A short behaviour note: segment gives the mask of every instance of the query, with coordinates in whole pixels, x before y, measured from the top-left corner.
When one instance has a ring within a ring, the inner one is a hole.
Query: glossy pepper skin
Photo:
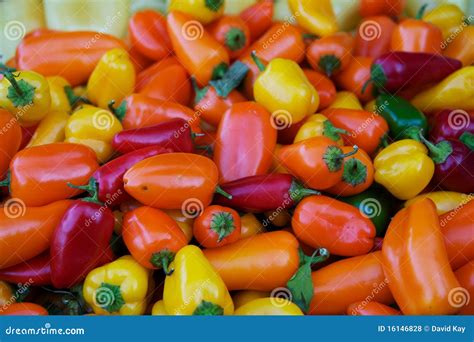
[[[58,31],[49,31],[36,36],[29,37],[21,41],[16,50],[16,62],[19,69],[24,70],[33,70],[45,76],[62,76],[73,86],[77,86],[86,82],[99,60],[106,52],[115,48],[125,48],[125,44],[119,39],[104,33],[100,34],[100,39],[96,38],[97,32],[89,31],[78,31],[74,32]]]
[[[304,314],[299,307],[295,304],[287,299],[281,299],[278,301],[278,305],[275,305],[275,298],[265,297],[267,298],[261,298],[255,299],[243,305],[234,311],[234,315],[242,316],[253,315],[289,316],[299,316]]]
[[[50,107],[50,111],[56,111],[71,112],[71,105],[68,95],[71,86],[67,80],[60,76],[51,76],[46,78],[49,86],[50,92],[51,102]]]
[[[375,59],[390,51],[391,38],[393,30],[396,26],[395,22],[390,17],[383,15],[378,15],[374,16],[370,16],[362,20],[356,32],[354,47],[354,55],[359,56],[370,57]]]
[[[327,117],[321,114],[315,114],[308,117],[303,124],[299,129],[294,139],[294,143],[318,136],[324,136],[334,141],[339,145],[342,146],[343,142],[341,134],[346,134],[346,131],[335,127],[334,126],[331,121],[329,121]]]
[[[204,250],[204,254],[211,264],[223,279],[226,286],[230,291],[235,290],[249,290],[270,291],[277,287],[285,286],[287,282],[297,270],[299,265],[298,246],[298,242],[292,234],[284,231],[276,231],[267,233],[258,234],[252,237],[238,241],[226,246]]]
[[[448,293],[454,288],[459,287],[459,283],[450,267],[448,258],[435,207],[432,201],[427,198],[414,203],[410,206],[399,211],[392,220],[385,236],[382,248],[383,264],[388,280],[388,286],[402,312],[409,315],[438,314],[453,314],[459,310],[448,303]],[[419,248],[420,244],[424,248]],[[409,262],[405,262],[408,258]]]
[[[123,98],[132,93],[135,87],[135,78],[136,80],[135,70],[126,50],[122,49],[114,49],[107,52],[102,56],[89,78],[87,85],[87,98],[101,108],[107,109],[111,100],[114,100],[119,103]]]
[[[472,85],[474,81],[474,66],[467,66],[454,72],[437,84],[430,88],[416,95],[411,101],[414,106],[426,112],[433,112],[447,108],[456,108],[464,110],[474,110],[474,88]]]
[[[304,188],[292,175],[280,173],[281,174],[274,173],[274,174],[251,176],[239,179],[226,183],[221,184],[221,188],[233,197],[229,199],[224,196],[217,194],[213,200],[217,203],[247,212],[261,212],[275,210],[279,208],[291,208],[306,196],[318,194],[318,192],[313,190]]]
[[[249,29],[250,35],[251,40],[254,41],[262,35],[272,26],[273,20],[274,4],[272,0],[262,0],[249,7],[242,11],[239,15],[244,21],[247,25]]]
[[[148,281],[149,273],[147,269],[142,266],[130,256],[126,255],[114,261],[93,270],[86,277],[83,287],[83,295],[85,300],[92,308],[96,314],[107,315],[142,315],[146,309],[146,297],[148,289]]]
[[[45,116],[36,128],[28,143],[27,147],[37,146],[60,142],[63,142],[65,138],[65,128],[70,116],[68,112],[64,111],[52,111]]]
[[[224,47],[220,44],[201,26],[197,24],[191,25],[188,24],[192,17],[181,12],[175,11],[171,11],[167,16],[167,27],[174,51],[177,57],[185,69],[196,78],[197,82],[202,86],[208,84],[210,80],[219,77],[226,70],[229,63],[229,56]]]
[[[462,267],[458,269],[455,273],[456,277],[458,280],[462,288],[466,289],[469,294],[471,298],[474,292],[474,261],[470,261]],[[459,312],[459,315],[474,315],[474,304],[469,301],[462,306]]]
[[[140,92],[150,81],[159,76],[160,72],[161,71],[173,65],[179,65],[179,62],[176,57],[170,56],[160,60],[156,62],[144,69],[140,71],[137,75],[136,82],[136,86],[135,88],[136,92]]]
[[[328,0],[321,0],[316,2],[304,0],[289,0],[288,3],[291,10],[296,17],[298,24],[311,33],[318,36],[324,37],[336,32],[338,30],[338,26],[332,6],[331,2]]]
[[[171,0],[169,6],[169,11],[177,11],[185,13],[202,23],[207,24],[219,18],[223,14],[224,8],[224,2],[219,0]]]
[[[50,108],[51,100],[49,85],[45,77],[40,74],[33,71],[16,71],[18,72],[3,71],[3,77],[0,81],[0,106],[11,112],[24,127],[33,126],[46,116]]]
[[[193,136],[190,127],[187,122],[181,119],[173,119],[156,125],[133,129],[126,130],[119,132],[113,137],[112,144],[113,150],[123,153],[129,153],[147,147],[158,146],[170,149],[177,152],[186,152],[190,153],[194,151],[194,145]]]
[[[186,237],[175,221],[163,211],[145,206],[143,206],[126,213],[123,220],[122,236],[127,247],[136,261],[145,267],[151,269],[158,269],[162,268],[165,274],[170,274],[174,271],[169,266],[175,257],[175,253],[186,245],[187,241]]]
[[[297,206],[293,215],[291,225],[295,234],[299,240],[308,245],[315,248],[324,247],[328,249],[331,254],[346,256],[353,256],[366,254],[373,248],[375,233],[375,228],[372,222],[366,217],[361,214],[359,210],[350,205],[326,196],[312,196],[302,200]]]
[[[354,93],[360,101],[365,102],[369,101],[373,99],[373,85],[369,84],[366,88],[365,85],[370,78],[370,73],[373,62],[373,57],[353,56],[348,66],[333,78],[340,89]]]
[[[8,111],[4,109],[0,109],[0,127],[10,127],[4,131],[2,129],[2,134],[0,134],[0,151],[2,152],[0,158],[0,175],[3,179],[8,168],[11,160],[20,147],[22,140],[22,131],[20,126],[18,122],[12,114]]]
[[[45,252],[29,260],[10,267],[6,268],[0,270],[0,280],[12,283],[25,283],[30,282],[36,284],[37,286],[50,285],[51,283],[51,276],[50,257],[48,252]]]
[[[446,4],[441,4],[423,15],[423,21],[429,22],[438,27],[442,30],[443,38],[446,39],[452,34],[456,33],[460,26],[462,27],[465,15],[461,9],[457,5],[453,4],[445,3]]]
[[[443,52],[443,55],[455,59],[460,60],[463,64],[463,66],[468,66],[474,63],[474,51],[470,47],[470,43],[474,37],[474,28],[471,24],[470,26],[466,26],[446,48]]]
[[[135,13],[129,20],[128,29],[131,44],[141,54],[154,61],[160,60],[170,55],[172,47],[166,28],[166,19],[160,12],[149,9],[145,9]]]
[[[198,247],[190,245],[179,250],[171,266],[174,270],[172,274],[166,276],[163,294],[163,299],[165,308],[168,313],[174,315],[231,315],[234,311],[234,306],[228,290],[223,280],[206,258]]]
[[[169,153],[152,157],[138,162],[127,171],[124,176],[124,182],[125,190],[133,197],[142,203],[149,206],[162,209],[185,209],[188,205],[192,210],[193,204],[202,208],[208,206],[211,202],[213,195],[216,190],[218,177],[218,171],[216,165],[209,159],[198,155],[185,153]],[[189,165],[193,165],[190,169]]]
[[[387,285],[387,281],[382,266],[382,256],[380,251],[366,254],[337,261],[316,271],[312,272],[312,278],[314,291],[314,295],[311,302],[309,314],[316,315],[324,315],[345,314],[347,309],[352,303],[364,300],[369,296],[372,300],[389,305],[393,303],[393,298]]]
[[[259,175],[267,173],[271,165],[272,159],[272,153],[276,144],[276,130],[271,123],[272,118],[266,109],[262,106],[254,102],[244,102],[234,104],[223,116],[219,124],[217,132],[213,159],[219,170],[219,178],[220,182],[227,182],[249,176]]]
[[[404,205],[405,207],[410,205],[414,202],[425,197],[426,197],[433,201],[436,207],[438,215],[442,215],[465,204],[471,200],[472,196],[469,194],[462,193],[449,191],[432,191],[423,193],[405,202]]]
[[[347,315],[364,316],[382,316],[401,315],[401,312],[387,305],[372,301],[366,302],[360,301],[351,304],[347,309],[346,313]]]
[[[428,184],[432,179],[434,172],[434,163],[428,156],[428,150],[423,144],[417,141],[409,139],[404,139],[391,144],[380,152],[374,159],[375,175],[375,181],[383,186],[395,197],[402,200],[406,200],[414,197],[420,193]]]
[[[399,16],[403,11],[407,0],[393,0],[389,3],[383,0],[361,0],[359,6],[359,12],[361,16],[365,18],[370,16],[379,15],[385,15],[395,17]]]
[[[429,137],[434,143],[438,143],[443,140],[460,140],[466,143],[466,145],[470,146],[467,142],[470,136],[474,135],[474,112],[466,112],[462,110],[452,109],[445,109],[436,113],[432,116],[433,120],[429,120],[431,124]]]
[[[310,69],[303,69],[303,71],[308,80],[313,86],[318,93],[320,102],[319,106],[319,110],[324,109],[331,105],[336,98],[336,88],[332,80],[322,74],[319,73]]]
[[[203,210],[203,212],[194,220],[193,231],[194,236],[201,246],[208,248],[214,248],[230,244],[240,239],[241,226],[239,214],[234,209],[217,205],[211,205]]]
[[[45,205],[60,200],[69,198],[78,195],[81,191],[68,187],[67,182],[77,185],[86,183],[91,175],[98,167],[95,154],[91,149],[83,145],[64,143],[55,143],[46,145],[32,147],[18,152],[12,160],[10,164],[10,195],[23,201],[26,206],[38,206]]]
[[[219,43],[225,47],[230,58],[233,59],[237,58],[250,44],[250,31],[248,26],[243,19],[238,16],[225,15],[207,27],[209,32]]]
[[[34,303],[24,302],[14,303],[9,305],[4,309],[0,310],[0,316],[6,315],[9,316],[44,316],[48,315],[48,311],[43,307],[39,305]]]
[[[71,201],[65,200],[52,203],[45,206],[31,207],[26,207],[22,206],[21,202],[11,202],[4,207],[0,212],[0,221],[2,228],[0,231],[1,250],[0,257],[0,270],[13,266],[37,256],[49,248],[53,232],[56,226],[60,221],[63,215],[71,204]],[[24,215],[20,215],[23,211]]]

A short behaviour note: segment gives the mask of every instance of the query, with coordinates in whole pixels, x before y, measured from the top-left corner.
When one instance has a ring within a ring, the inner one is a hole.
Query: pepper
[[[111,100],[120,101],[134,90],[135,84],[135,70],[126,50],[117,48],[108,51],[101,57],[89,78],[87,85],[87,96],[89,100],[98,105],[99,108],[107,109],[108,105]]]
[[[85,106],[72,114],[68,120],[65,129],[65,142],[80,144],[90,147],[95,153],[100,163],[106,162],[112,155],[113,151],[111,143],[114,135],[122,130],[122,126],[120,122],[110,111],[92,106]]]
[[[428,150],[423,144],[417,141],[409,139],[404,139],[391,144],[380,152],[374,159],[375,175],[374,177],[376,182],[382,185],[394,196],[399,199],[404,200],[411,199],[417,195],[428,185],[432,178],[434,173],[434,163],[428,156]]]
[[[274,59],[265,67],[259,58],[253,53],[252,55],[261,72],[254,84],[254,96],[255,100],[275,116],[279,113],[283,113],[287,118],[287,127],[291,124],[299,122],[309,115],[315,113],[319,106],[319,96],[315,89],[309,81],[300,67],[297,63],[291,60],[279,58]]]
[[[343,159],[357,153],[358,146],[354,146],[354,150],[348,153],[343,153],[341,149],[335,142],[328,138],[321,136],[304,140],[294,144],[285,146],[281,148],[278,154],[278,158],[284,167],[293,175],[300,180],[307,186],[313,189],[322,190],[329,188],[339,182],[342,176],[343,170]]]
[[[20,70],[33,70],[45,76],[62,76],[73,86],[85,84],[101,57],[108,51],[115,48],[126,48],[123,41],[108,34],[89,31],[77,31],[73,32],[61,31],[49,31],[36,36],[33,36],[23,39],[18,46],[16,52],[16,61],[17,65]]]
[[[36,286],[51,285],[51,276],[50,257],[48,252],[45,252],[39,255],[21,263],[0,270],[0,279],[12,283],[31,283]]]
[[[313,86],[317,92],[320,100],[319,109],[325,109],[335,101],[336,97],[336,88],[333,82],[327,77],[317,72],[310,69],[303,69],[303,71],[308,80]]]
[[[448,295],[453,288],[459,287],[459,283],[449,265],[449,260],[445,247],[434,203],[427,198],[414,203],[410,206],[399,211],[392,220],[385,236],[382,248],[383,265],[388,281],[388,285],[401,311],[406,315],[449,314],[455,313],[459,309],[449,303]]]
[[[8,283],[4,281],[0,281],[0,307],[4,307],[3,306],[8,304],[9,303],[15,302],[15,296],[12,288]]]
[[[445,109],[438,112],[432,117],[430,131],[430,140],[436,143],[438,143],[443,140],[459,140],[467,145],[468,147],[473,145],[469,142],[474,134],[474,112],[469,113],[458,109],[450,110],[452,109]]]
[[[373,99],[373,85],[369,84],[365,86],[370,78],[371,69],[373,62],[373,58],[360,56],[351,57],[351,61],[345,69],[334,77],[334,80],[341,90],[346,90],[355,94],[360,101],[365,102],[369,101]]]
[[[299,25],[300,25],[309,32],[320,37],[325,37],[338,31],[338,26],[334,12],[330,0],[320,0],[316,2],[305,0],[289,0],[288,2],[289,6]]]
[[[168,314],[164,305],[164,301],[163,300],[159,300],[153,305],[151,315],[153,316],[157,315],[164,316],[168,315]]]
[[[338,32],[313,41],[309,46],[306,53],[306,57],[309,63],[315,70],[323,73],[329,77],[345,69],[349,64],[351,60],[354,47],[354,39],[351,34],[343,32]]]
[[[441,48],[443,40],[443,34],[440,28],[426,21],[421,20],[424,12],[427,6],[427,3],[420,8],[416,18],[410,18],[402,20],[394,30],[392,34],[391,47],[391,51],[418,52],[430,53],[437,54],[441,53]]]
[[[431,23],[441,29],[443,35],[443,39],[446,39],[452,35],[456,34],[459,30],[463,23],[465,18],[465,15],[461,9],[457,5],[448,3],[443,3],[423,15],[423,21]]]
[[[39,305],[34,303],[24,302],[18,303],[13,303],[5,307],[0,309],[0,317],[5,315],[10,316],[44,316],[48,315],[48,311],[43,307]]]
[[[206,248],[214,248],[230,244],[240,239],[241,226],[239,214],[231,208],[215,205],[211,205],[203,210],[203,212],[194,220],[193,229],[193,234],[200,245]]]
[[[241,237],[242,239],[263,233],[266,231],[262,224],[256,217],[253,213],[247,213],[242,216],[241,217]]]
[[[238,315],[243,316],[252,315],[250,316],[256,315],[260,316],[264,315],[279,316],[279,315],[286,316],[296,316],[303,315],[303,313],[299,307],[288,299],[284,298],[271,298],[268,297],[264,298],[260,298],[252,300],[235,310],[234,315]]]
[[[451,73],[450,75],[434,86],[416,95],[411,101],[414,106],[426,112],[433,112],[448,108],[456,108],[464,110],[474,110],[474,87],[472,86],[474,83],[474,66],[467,66]],[[432,70],[426,72],[434,72]]]
[[[401,315],[400,311],[381,303],[372,301],[360,301],[352,304],[348,306],[346,313],[347,315],[364,316],[384,316]]]
[[[360,14],[363,18],[376,15],[385,15],[394,17],[398,17],[403,11],[407,0],[392,0],[389,4],[384,0],[360,0],[359,10]]]
[[[362,110],[363,108],[358,99],[355,93],[347,91],[340,91],[336,93],[336,95],[335,99],[328,108],[340,108],[353,109]]]
[[[230,59],[236,59],[250,44],[250,30],[244,20],[238,16],[225,15],[211,24],[206,28],[213,37],[217,41],[226,48],[227,52],[229,55]]]
[[[201,85],[207,85],[211,79],[220,78],[227,69],[229,62],[229,56],[224,47],[220,44],[198,23],[192,21],[192,17],[181,12],[175,11],[171,11],[167,16],[167,27],[174,51],[180,62],[187,71],[196,78],[197,82]],[[176,1],[177,5],[181,1]]]
[[[444,191],[433,191],[421,194],[405,202],[404,205],[405,207],[410,205],[414,202],[418,200],[426,197],[430,199],[434,202],[437,209],[438,215],[442,215],[456,208],[465,204],[472,199],[472,195],[458,192]]]
[[[125,189],[130,195],[145,205],[163,209],[181,209],[192,214],[196,214],[211,203],[214,192],[221,189],[217,186],[218,172],[216,165],[209,159],[198,155],[185,153],[168,153],[149,158],[141,161],[132,166],[123,177]]]
[[[267,31],[271,26],[273,22],[273,17],[274,7],[273,0],[262,0],[252,5],[241,11],[239,15],[247,25],[249,29],[250,37],[250,41],[255,41]]]
[[[139,93],[150,81],[159,76],[160,71],[165,69],[170,66],[175,65],[180,65],[176,57],[172,56],[169,56],[158,61],[149,66],[145,69],[141,71],[137,74],[135,89]]]
[[[203,24],[207,24],[219,18],[223,14],[224,10],[224,1],[222,0],[171,0],[169,4],[168,11],[179,11],[185,13],[190,16],[197,20]]]
[[[70,93],[72,90],[71,86],[66,79],[60,76],[51,76],[46,78],[49,86],[50,92],[51,102],[50,107],[50,111],[61,111],[69,113],[73,104],[70,103]]]
[[[335,127],[324,115],[320,114],[314,114],[307,118],[304,124],[299,128],[298,132],[295,137],[294,143],[307,139],[314,137],[320,136],[324,136],[336,142],[341,146],[343,145],[343,141],[340,134],[346,134],[346,131]]]
[[[53,232],[63,215],[71,204],[68,200],[54,202],[45,206],[27,207],[20,201],[11,200],[6,202],[4,208],[0,212],[0,221],[2,229],[0,231],[1,250],[0,257],[0,269],[4,269],[21,263],[37,256],[49,248]]]
[[[11,160],[20,147],[22,140],[22,131],[20,126],[16,118],[8,111],[4,109],[0,108],[0,127],[3,127],[0,131],[0,144],[1,148],[0,163],[0,177],[4,178],[9,166]]]
[[[449,44],[443,51],[443,55],[455,59],[460,60],[464,66],[468,66],[474,64],[474,51],[470,47],[469,43],[474,39],[474,26],[469,25],[464,27],[454,39]]]
[[[232,297],[234,304],[235,310],[239,309],[242,306],[248,303],[257,299],[270,297],[270,293],[266,291],[245,290],[243,291],[238,291],[232,295]]]
[[[396,51],[385,54],[374,60],[371,70],[370,82],[374,83],[375,87],[381,91],[391,93],[395,93],[401,90],[407,90],[419,89],[426,86],[440,82],[446,77],[462,67],[461,62],[451,58],[442,56],[437,54],[421,52],[406,52]],[[424,111],[424,107],[414,106]]]
[[[194,132],[197,133],[201,131],[199,127],[200,123],[200,119],[199,114],[194,112],[189,108],[180,104],[151,98],[141,94],[134,94],[127,97],[113,112],[118,119],[122,122],[123,128],[127,130],[130,129],[151,126],[173,119],[180,118],[188,122]]]
[[[291,223],[292,228],[298,239],[304,243],[314,248],[324,247],[328,249],[331,254],[346,256],[351,256],[362,255],[370,252],[374,244],[375,228],[372,222],[357,209],[350,205],[326,196],[312,196],[304,199],[298,204],[293,215]]]
[[[456,270],[455,274],[461,286],[461,289],[465,289],[469,295],[467,298],[472,298],[474,291],[474,261],[470,261],[462,267]],[[460,310],[458,314],[461,315],[474,315],[474,305],[472,301],[465,301]],[[464,296],[460,298],[465,298]]]
[[[60,142],[64,141],[65,137],[65,128],[70,116],[69,113],[63,110],[49,112],[41,121],[35,130],[28,143],[27,147],[37,146]]]
[[[188,243],[192,240],[193,236],[193,218],[191,217],[181,210],[175,210],[165,210],[166,214],[167,214],[172,218],[173,218],[185,235]]]
[[[178,152],[188,152],[190,153],[194,151],[194,143],[193,139],[194,135],[191,131],[190,127],[183,119],[173,119],[156,125],[133,129],[126,130],[116,133],[112,141],[112,147],[117,151],[123,153],[128,153],[147,147],[158,146]]]
[[[472,216],[474,212],[474,201],[470,200],[468,202],[464,202],[458,207],[438,217],[444,239],[444,242],[449,260],[451,266],[453,270],[457,270],[463,265],[471,260],[474,260],[474,237],[472,233]]]
[[[0,71],[3,77],[0,81],[0,106],[10,111],[15,118],[24,126],[33,126],[45,117],[50,108],[51,100],[49,85],[45,77],[33,71],[22,71],[12,72],[8,70]]]
[[[272,153],[276,144],[276,130],[272,124],[272,118],[265,108],[254,102],[244,102],[234,104],[223,116],[219,124],[216,137],[213,159],[217,166],[219,171],[219,178],[220,182],[228,182],[245,177],[257,175],[266,174],[271,166],[272,160]]]
[[[383,15],[377,15],[373,16],[369,16],[361,21],[356,31],[354,51],[354,55],[359,56],[370,57],[375,59],[389,52],[390,48],[392,33],[396,26],[395,22],[390,17]]]
[[[234,306],[230,295],[223,280],[205,257],[200,249],[195,246],[189,245],[179,250],[176,255],[170,267],[175,271],[171,274],[166,276],[163,293],[163,299],[166,311],[172,315],[231,315],[234,311]]]
[[[96,314],[105,315],[115,314],[126,315],[142,315],[146,309],[146,297],[148,289],[148,283],[149,273],[147,269],[142,266],[130,256],[126,255],[112,262],[91,271],[87,276],[84,282],[83,289],[83,295],[85,300],[92,308]]]
[[[370,155],[374,153],[384,141],[389,129],[388,125],[384,118],[376,113],[370,112],[363,110],[356,110],[340,108],[330,108],[321,112],[338,128],[346,130],[349,134],[343,135],[343,140],[349,144],[358,146]]]
[[[160,12],[149,9],[144,9],[133,14],[128,23],[128,29],[131,45],[141,54],[154,61],[159,61],[171,54],[171,42],[166,29],[166,19]]]
[[[390,135],[393,140],[410,139],[419,140],[419,135],[422,131],[424,135],[428,130],[428,123],[424,114],[405,99],[394,95],[382,94],[376,98],[376,111],[385,119],[389,126],[390,130]]]
[[[4,186],[9,185],[11,197],[19,199],[27,206],[42,206],[60,200],[69,198],[78,195],[81,191],[67,187],[67,181],[76,184],[84,184],[98,167],[95,155],[91,149],[82,145],[66,143],[55,143],[51,144],[36,146],[19,151],[12,160],[10,164],[10,177],[0,184]]]

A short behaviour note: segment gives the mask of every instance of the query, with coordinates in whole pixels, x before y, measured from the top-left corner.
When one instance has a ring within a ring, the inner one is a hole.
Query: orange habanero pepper
[[[136,83],[135,88],[136,92],[140,92],[151,80],[158,76],[160,71],[170,66],[175,65],[181,65],[175,56],[171,56],[154,63],[138,73],[136,79]]]
[[[455,272],[456,277],[461,285],[460,294],[465,294],[459,298],[464,301],[465,305],[462,306],[458,314],[463,315],[474,315],[474,302],[472,299],[474,295],[474,261],[470,261]],[[465,292],[465,291],[467,291],[468,297]]]
[[[373,99],[373,84],[366,84],[371,78],[371,70],[373,58],[369,57],[357,56],[352,58],[351,61],[345,70],[336,75],[334,79],[337,85],[343,89],[355,93],[360,101],[367,102]]]
[[[335,100],[336,96],[336,88],[332,80],[320,73],[310,69],[303,69],[303,73],[304,72],[309,82],[311,83],[318,93],[319,97],[319,102],[320,100],[318,111],[326,108]]]
[[[360,0],[359,11],[361,16],[365,18],[366,17],[378,15],[385,15],[394,17],[398,17],[402,13],[404,9],[406,4],[406,0],[389,0],[391,1],[383,0]]]
[[[20,147],[22,140],[22,130],[17,120],[9,111],[0,108],[0,153],[1,151],[0,160],[0,177],[3,179],[8,168],[11,160]]]
[[[237,58],[250,44],[250,32],[249,28],[243,19],[238,16],[225,15],[211,24],[206,28],[209,32],[218,42],[224,46],[231,59]]]
[[[390,51],[391,40],[393,31],[396,26],[395,22],[390,17],[381,15],[382,16],[374,16],[363,19],[356,31],[355,42],[354,55],[357,56],[370,57],[375,59]]]

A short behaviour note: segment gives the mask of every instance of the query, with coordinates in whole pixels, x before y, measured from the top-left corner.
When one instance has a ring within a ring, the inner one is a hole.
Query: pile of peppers
[[[225,0],[170,0],[166,15],[147,8],[130,17],[127,40],[92,31],[71,32],[41,29],[28,33],[19,44],[14,57],[0,65],[0,196],[0,315],[421,315],[474,314],[474,250],[474,152],[474,28],[462,9],[452,4],[420,8],[416,16],[408,17],[404,1],[360,0],[357,11],[362,19],[353,31],[343,29],[330,0],[288,0],[287,20],[274,20],[275,2],[260,0],[236,14],[224,13]]]

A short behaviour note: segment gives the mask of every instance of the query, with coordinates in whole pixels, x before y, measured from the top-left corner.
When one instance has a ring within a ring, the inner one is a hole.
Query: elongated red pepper
[[[98,265],[101,254],[106,254],[108,250],[114,227],[114,216],[109,208],[96,202],[90,202],[83,200],[79,200],[68,208],[53,234],[50,250],[51,260],[51,276],[52,284],[57,288],[68,288],[73,286],[83,280],[89,272]]]
[[[179,119],[174,119],[157,125],[122,131],[116,134],[112,141],[112,145],[115,150],[124,153],[135,151],[146,147],[155,146],[160,146],[164,148],[169,148],[176,152],[194,152],[193,134],[191,131],[190,127],[185,120]]]
[[[403,89],[403,90],[416,88],[421,89],[426,86],[440,81],[455,71],[462,67],[462,63],[457,60],[437,54],[418,52],[404,52],[399,51],[395,52],[390,52],[377,58],[374,62],[371,68],[371,80],[377,88],[385,92],[393,93]]]
[[[274,6],[273,0],[262,0],[251,6],[246,9],[240,13],[240,16],[248,26],[249,28],[251,39],[253,41],[257,39],[267,31],[271,26],[273,22],[273,18]]]
[[[474,112],[468,112],[457,109],[445,109],[435,114],[430,121],[430,140],[436,143],[446,139],[460,140],[470,147],[469,141],[474,134]]]
[[[288,174],[270,174],[266,175],[260,175],[247,177],[226,183],[220,185],[224,191],[233,197],[230,199],[216,193],[214,199],[215,203],[234,208],[240,210],[250,212],[259,212],[275,210],[279,208],[288,208],[292,207],[305,197],[311,195],[319,194],[319,192],[311,189],[306,188],[292,176]]]
[[[25,262],[0,270],[0,280],[1,280],[13,283],[31,283],[36,286],[47,285],[51,285],[51,272],[49,251],[44,253]]]

